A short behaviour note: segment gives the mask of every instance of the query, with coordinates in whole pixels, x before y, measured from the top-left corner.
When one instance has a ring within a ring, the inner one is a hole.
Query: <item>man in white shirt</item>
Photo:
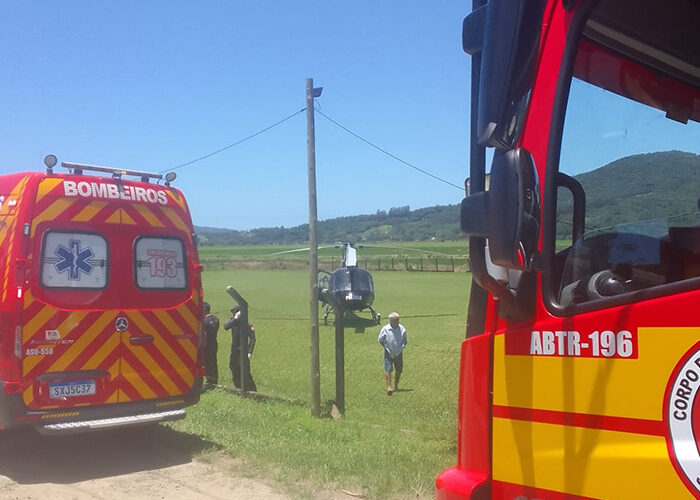
[[[378,341],[384,348],[384,364],[387,388],[387,395],[391,396],[393,392],[399,390],[399,382],[403,367],[402,351],[408,343],[408,339],[405,327],[399,323],[399,313],[393,312],[388,315],[389,323],[382,328],[379,334]],[[391,380],[391,373],[393,368],[396,371],[394,388],[392,391]]]

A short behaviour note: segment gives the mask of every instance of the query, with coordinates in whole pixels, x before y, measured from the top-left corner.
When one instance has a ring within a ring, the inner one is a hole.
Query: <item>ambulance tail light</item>
[[[14,353],[17,359],[21,359],[22,351],[22,328],[19,324],[15,329],[14,348]]]

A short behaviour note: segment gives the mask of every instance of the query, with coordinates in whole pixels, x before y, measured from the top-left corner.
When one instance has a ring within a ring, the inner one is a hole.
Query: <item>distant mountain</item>
[[[459,205],[447,205],[410,210],[410,206],[394,207],[387,211],[378,211],[374,214],[341,217],[318,222],[318,240],[322,242],[351,241],[357,242],[396,241],[453,240],[461,238],[459,228]],[[199,238],[200,245],[213,246],[270,244],[302,244],[308,241],[308,223],[288,228],[283,226],[252,229],[247,231],[231,230],[194,226]]]
[[[630,156],[612,162],[595,170],[575,176],[586,192],[586,228],[596,228],[612,226],[620,221],[641,221],[676,214],[696,212],[700,188],[700,155],[677,151],[668,151]],[[374,214],[350,216],[320,221],[318,227],[318,239],[322,242],[351,241],[358,242],[397,241],[452,240],[463,238],[459,230],[459,205],[446,205],[410,210],[409,206],[395,207],[387,211],[378,211]],[[308,224],[287,228],[280,226],[241,231],[202,227],[195,227],[201,245],[303,244],[308,241]],[[570,199],[563,197],[559,204],[560,212],[570,212]],[[561,223],[558,236],[564,238],[571,227]]]

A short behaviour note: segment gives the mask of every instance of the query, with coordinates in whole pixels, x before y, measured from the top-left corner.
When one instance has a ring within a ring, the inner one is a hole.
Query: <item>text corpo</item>
[[[70,197],[75,197],[113,199],[119,199],[129,201],[167,205],[168,201],[166,191],[132,186],[118,186],[115,184],[110,184],[98,182],[90,182],[82,181],[78,182],[65,180],[63,183],[65,196]]]

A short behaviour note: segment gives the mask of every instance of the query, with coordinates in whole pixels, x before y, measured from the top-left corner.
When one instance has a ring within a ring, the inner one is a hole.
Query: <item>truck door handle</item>
[[[153,342],[154,338],[153,336],[148,335],[146,336],[131,336],[129,340],[131,344],[141,344]]]

